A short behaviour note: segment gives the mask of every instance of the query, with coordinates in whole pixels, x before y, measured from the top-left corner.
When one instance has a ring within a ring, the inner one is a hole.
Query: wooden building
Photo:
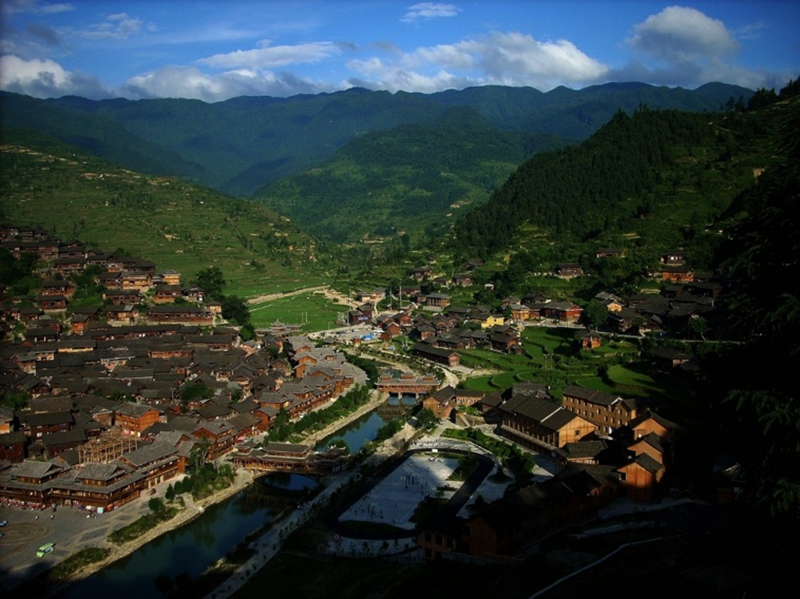
[[[567,409],[594,424],[602,433],[609,433],[616,429],[629,423],[637,416],[638,410],[636,399],[624,399],[618,396],[590,389],[576,385],[569,385],[562,391],[563,406]]]

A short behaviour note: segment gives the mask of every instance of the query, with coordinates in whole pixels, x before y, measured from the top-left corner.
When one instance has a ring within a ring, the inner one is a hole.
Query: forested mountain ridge
[[[708,355],[704,390],[713,408],[708,411],[709,443],[732,454],[742,465],[744,495],[774,519],[771,532],[781,539],[791,539],[797,528],[800,505],[800,384],[796,374],[800,365],[800,346],[797,335],[800,324],[800,235],[800,93],[800,79],[792,83],[792,96],[781,92],[782,101],[761,114],[779,136],[773,150],[783,159],[760,175],[757,182],[735,199],[725,216],[734,222],[729,238],[715,256],[728,276],[734,294],[730,304],[730,326],[745,342]]]
[[[657,87],[641,84],[612,84],[575,91],[560,87],[545,94],[531,88],[480,87],[434,94],[373,92],[357,88],[329,94],[295,96],[290,98],[246,97],[210,104],[195,100],[174,99],[93,101],[74,97],[44,100],[0,92],[2,128],[29,127],[88,150],[128,168],[152,174],[180,176],[230,194],[247,197],[264,184],[319,164],[357,136],[406,124],[430,123],[453,107],[472,107],[499,129],[554,135],[580,141],[592,133],[620,108],[629,111],[644,102],[653,108],[676,108],[693,111],[717,110],[730,97],[747,99],[753,92],[740,87],[720,84],[691,90]],[[130,154],[119,150],[125,146],[132,148]]]
[[[487,203],[471,212],[454,227],[454,243],[457,254],[486,256],[511,250],[535,255],[546,250],[547,242],[529,242],[531,230],[565,243],[624,248],[630,254],[643,249],[645,263],[672,247],[689,247],[695,267],[705,267],[718,241],[719,221],[738,194],[753,185],[760,171],[786,159],[777,149],[782,134],[772,125],[774,112],[798,110],[794,98],[757,111],[698,114],[676,111],[655,111],[642,106],[631,115],[621,112],[582,145],[534,156],[520,167]]]
[[[284,214],[320,239],[342,242],[406,235],[414,242],[447,234],[454,220],[471,208],[486,201],[490,192],[503,182],[523,160],[537,152],[563,146],[566,141],[548,135],[498,130],[472,108],[450,108],[434,123],[402,125],[385,132],[373,132],[354,139],[321,166],[279,180],[256,192],[255,199]]]

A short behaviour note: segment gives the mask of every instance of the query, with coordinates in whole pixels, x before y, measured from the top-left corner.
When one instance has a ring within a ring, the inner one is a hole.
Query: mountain
[[[0,154],[0,187],[3,191],[0,206],[0,221],[18,225],[42,227],[61,240],[79,239],[90,247],[107,252],[121,252],[154,261],[160,269],[178,270],[187,281],[206,266],[218,266],[230,281],[229,290],[244,295],[271,289],[292,289],[329,280],[337,265],[318,241],[261,204],[232,198],[176,178],[146,175],[108,163],[84,151],[39,133],[18,131],[5,139]]]
[[[548,134],[580,141],[598,129],[620,108],[630,112],[642,103],[654,108],[677,108],[694,111],[716,111],[729,97],[748,99],[752,92],[743,88],[720,84],[691,91],[640,84],[611,84],[578,90],[560,88],[544,93],[531,88],[479,87],[431,94],[373,91],[356,88],[329,94],[301,95],[288,98],[246,97],[210,104],[195,100],[163,99],[133,101],[120,99],[95,101],[72,97],[44,100],[0,92],[0,121],[4,130],[26,126],[76,145],[123,166],[146,173],[179,176],[230,194],[246,197],[265,184],[319,164],[358,136],[403,125],[429,123],[454,107],[472,107],[494,126],[507,131]]]
[[[736,198],[756,183],[759,175],[787,161],[781,142],[786,132],[779,126],[786,116],[800,110],[797,97],[784,97],[762,109],[711,114],[640,108],[630,115],[621,111],[589,139],[579,145],[554,152],[538,154],[522,165],[487,201],[456,224],[453,235],[457,255],[488,257],[509,252],[526,256],[526,268],[537,269],[548,260],[566,260],[568,247],[572,247],[571,259],[592,253],[599,247],[618,247],[643,266],[657,264],[659,253],[678,247],[687,249],[692,267],[709,269],[713,254],[725,239],[724,231],[737,225]],[[556,239],[561,256],[553,256],[551,249]]]
[[[491,191],[503,182],[523,160],[540,151],[564,146],[566,142],[548,135],[499,130],[472,107],[451,108],[433,122],[402,125],[385,132],[374,132],[357,137],[320,166],[279,180],[257,191],[255,199],[282,213],[320,239],[341,242],[364,240],[380,241],[384,238],[406,234],[413,241],[442,235],[449,231],[453,221],[469,209],[486,201]]]
[[[0,122],[2,126],[2,138],[5,142],[22,129],[42,133],[87,151],[110,162],[141,172],[155,174],[170,174],[191,180],[209,177],[202,166],[184,159],[177,153],[167,149],[161,143],[146,140],[130,132],[123,124],[105,116],[88,113],[81,109],[65,109],[49,102],[7,92],[0,92]],[[77,107],[92,105],[93,101],[77,98],[64,98],[65,102]]]

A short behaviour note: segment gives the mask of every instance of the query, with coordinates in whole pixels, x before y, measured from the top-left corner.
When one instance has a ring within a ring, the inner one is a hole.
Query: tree
[[[213,300],[218,300],[222,297],[222,293],[227,283],[221,270],[215,266],[211,266],[199,271],[195,277],[194,282],[198,287],[202,288],[208,297]]]
[[[180,397],[183,402],[187,402],[202,399],[209,399],[214,396],[214,391],[204,381],[196,381],[184,387],[181,391]]]
[[[423,408],[417,413],[416,418],[419,426],[425,429],[431,429],[436,426],[439,422],[439,420],[431,409],[427,408]]]
[[[165,505],[162,499],[157,497],[154,497],[149,500],[148,505],[149,508],[152,512],[157,513],[163,512],[165,509]]]
[[[251,316],[249,309],[245,300],[234,295],[223,296],[221,300],[222,308],[222,317],[241,326],[249,325]]]
[[[211,444],[207,438],[203,438],[196,442],[190,451],[189,460],[193,474],[197,474],[205,466],[208,450]]]
[[[698,315],[694,315],[689,320],[689,327],[692,332],[697,335],[703,340],[705,340],[705,335],[708,331],[709,327],[707,320],[703,317]]]
[[[583,313],[583,317],[586,323],[590,328],[595,329],[599,328],[608,319],[608,309],[603,303],[595,298],[593,298],[587,305]]]
[[[269,433],[270,440],[276,441],[280,442],[286,440],[291,432],[291,424],[289,414],[285,408],[281,408],[276,416]]]
[[[0,394],[0,405],[6,406],[11,408],[14,410],[21,410],[27,407],[30,396],[26,393],[22,391],[7,390],[4,393]]]

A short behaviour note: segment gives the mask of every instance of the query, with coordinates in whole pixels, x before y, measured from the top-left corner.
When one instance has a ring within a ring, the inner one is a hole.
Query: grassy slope
[[[33,149],[19,145],[5,145],[0,156],[3,219],[20,225],[41,226],[62,239],[76,239],[109,253],[122,248],[126,253],[155,261],[159,270],[176,269],[188,280],[201,269],[213,265],[218,266],[229,281],[227,292],[243,295],[290,290],[329,281],[336,266],[320,253],[318,243],[295,226],[259,204],[225,197],[215,192],[171,178],[147,176],[115,167],[66,146],[37,139]]]

